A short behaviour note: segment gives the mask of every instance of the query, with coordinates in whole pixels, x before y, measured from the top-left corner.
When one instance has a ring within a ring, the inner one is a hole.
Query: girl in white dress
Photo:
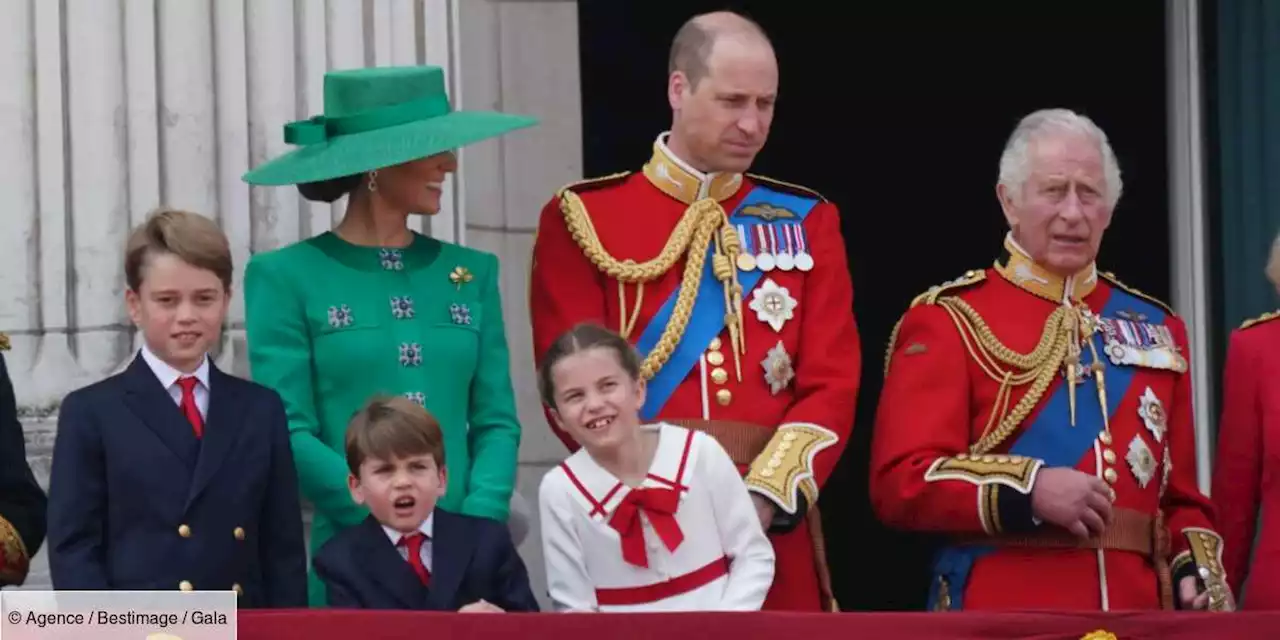
[[[545,475],[541,483],[539,506],[549,594],[557,611],[677,611],[760,610],[774,576],[774,554],[742,479],[723,447],[707,434],[664,423],[643,425],[639,415],[646,396],[638,354],[624,338],[597,325],[581,324],[562,336],[549,348],[539,376],[540,392],[555,421],[583,447]]]

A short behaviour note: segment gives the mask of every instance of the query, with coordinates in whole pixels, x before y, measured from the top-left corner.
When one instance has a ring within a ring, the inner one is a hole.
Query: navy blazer
[[[436,507],[432,527],[432,554],[430,587],[423,586],[408,561],[403,558],[378,521],[371,514],[361,523],[338,532],[318,550],[313,561],[316,574],[326,585],[329,608],[348,608],[454,611],[482,599],[509,612],[536,612],[539,608],[531,590],[526,569],[516,550],[505,525],[493,520],[453,513]]]
[[[61,404],[49,485],[48,546],[52,583],[57,590],[230,590],[240,592],[239,607],[306,607],[306,555],[299,495],[284,407],[279,395],[268,388],[221,372],[210,361],[208,406],[203,438],[197,439],[187,418],[139,353],[125,371],[67,395]]]

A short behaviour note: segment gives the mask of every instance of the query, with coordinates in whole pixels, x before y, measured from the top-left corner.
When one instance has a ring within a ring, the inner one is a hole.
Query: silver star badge
[[[766,279],[760,286],[752,291],[753,298],[749,304],[750,308],[755,311],[758,319],[770,325],[775,332],[779,332],[786,322],[794,317],[794,311],[798,303],[789,293],[788,289],[780,286],[771,279]]]
[[[1147,387],[1140,399],[1139,415],[1143,420],[1146,427],[1152,434],[1157,442],[1162,442],[1167,426],[1167,415],[1162,404],[1151,388]]]
[[[1141,488],[1145,488],[1153,478],[1156,470],[1156,458],[1141,436],[1136,434],[1129,444],[1126,460],[1129,464],[1131,470]]]
[[[765,378],[771,389],[771,393],[775,395],[789,384],[794,376],[791,358],[785,349],[783,343],[780,339],[775,346],[769,350],[768,354],[761,364],[765,372]]]

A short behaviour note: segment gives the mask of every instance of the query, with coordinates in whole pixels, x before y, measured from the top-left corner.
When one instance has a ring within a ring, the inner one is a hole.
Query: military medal
[[[775,332],[780,332],[785,323],[794,317],[794,310],[798,303],[789,293],[788,289],[780,286],[769,277],[763,283],[752,291],[753,300],[748,304],[751,309],[755,311],[759,320],[770,325]]]
[[[737,225],[738,234],[741,239],[743,244],[741,253],[738,254],[736,261],[738,268],[743,271],[753,271],[756,267],[756,261],[752,253],[751,247],[753,239],[749,234],[745,233],[745,229],[743,225]]]
[[[759,269],[766,272],[771,271],[775,268],[776,264],[774,257],[769,250],[769,245],[764,227],[764,225],[757,225],[756,228],[758,232],[759,240],[757,251],[756,264]]]
[[[780,339],[775,346],[771,348],[761,365],[765,373],[765,380],[769,384],[772,395],[776,395],[788,385],[794,376],[794,372],[790,355],[786,351],[783,343]]]
[[[1153,478],[1156,471],[1157,463],[1154,455],[1140,435],[1135,434],[1134,438],[1130,442],[1126,459],[1135,478],[1141,488],[1145,488]]]
[[[811,270],[814,266],[814,262],[813,258],[807,251],[807,243],[802,226],[798,224],[793,227],[796,240],[797,252],[795,259],[795,265],[800,271],[807,272]]]
[[[770,232],[772,241],[775,248],[776,260],[778,268],[784,271],[791,271],[794,267],[794,258],[791,251],[789,238],[785,230],[787,227],[783,226],[782,241],[778,240],[777,227],[770,225]],[[784,252],[783,244],[788,245]]]

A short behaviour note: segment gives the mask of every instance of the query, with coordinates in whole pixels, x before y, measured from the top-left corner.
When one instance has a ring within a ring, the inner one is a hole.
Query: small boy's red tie
[[[178,383],[182,389],[181,404],[181,409],[189,421],[192,425],[196,437],[201,439],[203,431],[203,418],[196,403],[194,395],[194,389],[199,380],[194,377],[187,376],[179,378]]]
[[[420,532],[402,536],[398,544],[407,547],[407,558],[412,568],[419,578],[424,586],[428,585],[430,581],[430,573],[424,564],[421,555],[421,550],[425,535]]]

